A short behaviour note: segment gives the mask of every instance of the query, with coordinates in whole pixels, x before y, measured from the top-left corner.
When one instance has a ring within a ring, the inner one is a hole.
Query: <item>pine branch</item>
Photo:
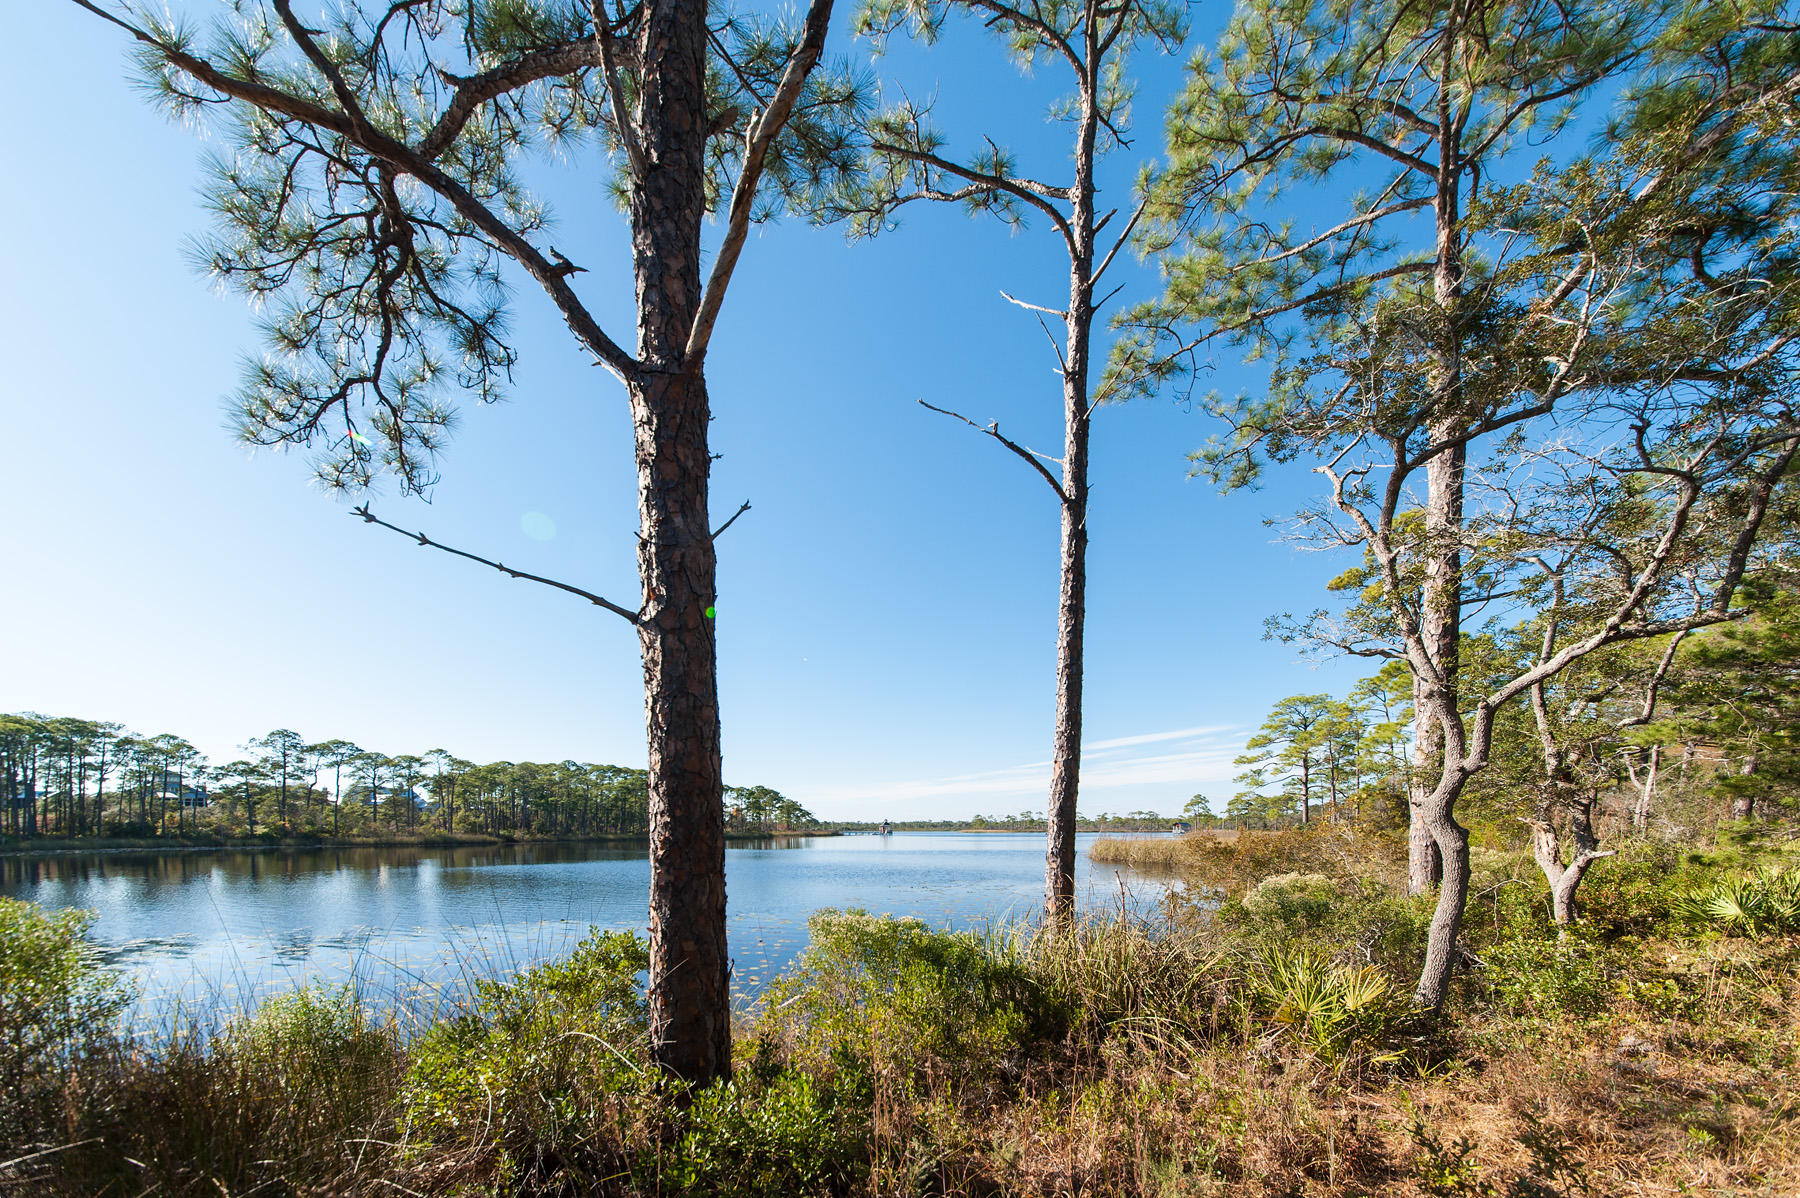
[[[1001,434],[996,421],[983,426],[956,412],[938,407],[920,398],[918,403],[927,409],[963,422],[972,428],[994,438],[1029,465],[1044,479],[1065,505],[1069,502],[1069,497],[1053,474],[1045,467],[1040,459],[1046,456],[1031,450]]]
[[[640,623],[638,614],[587,590],[559,581],[510,568],[499,562],[431,540],[425,533],[408,530],[379,518],[372,513],[367,502],[351,511],[365,521],[391,530],[413,539],[421,546],[437,548],[447,553],[491,567],[513,578],[535,582],[576,595],[620,616],[635,626]]]

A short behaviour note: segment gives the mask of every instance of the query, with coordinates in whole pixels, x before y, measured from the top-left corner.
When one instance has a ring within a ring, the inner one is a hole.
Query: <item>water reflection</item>
[[[313,982],[352,983],[379,1002],[458,997],[475,979],[505,974],[566,952],[590,928],[644,930],[649,870],[642,847],[574,844],[444,848],[349,848],[261,851],[240,850],[0,857],[0,894],[97,912],[95,933],[110,960],[140,984],[139,1016],[162,1022],[178,1009],[226,1012],[243,1008],[263,994]],[[853,906],[956,926],[1033,914],[1042,884],[1042,839],[1032,835],[900,834],[888,837],[782,838],[730,844],[727,856],[734,986],[743,997],[755,994],[804,947],[807,917],[818,908]],[[1088,905],[1117,903],[1120,872],[1111,867],[1088,868],[1085,836],[1077,886]],[[1141,876],[1125,887],[1126,903],[1153,903],[1164,883]]]

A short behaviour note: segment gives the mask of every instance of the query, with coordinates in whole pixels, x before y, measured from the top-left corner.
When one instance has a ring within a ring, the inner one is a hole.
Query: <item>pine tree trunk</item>
[[[687,361],[686,348],[702,295],[700,236],[704,215],[706,5],[703,0],[650,0],[641,21],[638,47],[642,73],[636,122],[646,170],[632,194],[631,216],[640,368],[630,385],[639,478],[639,564],[643,590],[639,629],[646,688],[651,862],[649,1003],[653,1053],[665,1071],[700,1084],[730,1072],[730,997],[725,915],[723,795],[713,610],[716,582],[708,503],[710,407],[700,360]]]
[[[646,380],[639,423],[641,537],[639,553],[645,599],[640,630],[646,690],[651,838],[650,997],[653,1041],[659,1063],[680,1077],[700,1083],[728,1072],[730,1048],[722,783],[713,617],[715,558],[708,525],[707,482],[707,398],[699,375],[660,374]]]
[[[1083,702],[1090,401],[1088,383],[1093,313],[1092,279],[1094,232],[1094,162],[1098,115],[1091,66],[1094,60],[1092,36],[1088,37],[1090,76],[1082,80],[1082,102],[1075,147],[1071,213],[1070,293],[1062,368],[1065,438],[1060,519],[1060,574],[1057,639],[1056,703],[1051,782],[1047,808],[1046,919],[1063,924],[1073,913]],[[1094,22],[1090,5],[1089,32]]]

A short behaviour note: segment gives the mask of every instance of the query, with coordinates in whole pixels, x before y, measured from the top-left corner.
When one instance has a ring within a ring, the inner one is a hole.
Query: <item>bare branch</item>
[[[1090,286],[1096,285],[1107,270],[1121,248],[1126,244],[1149,204],[1149,197],[1147,193],[1140,201],[1124,229],[1104,257],[1098,268],[1093,271],[1088,280]],[[1096,226],[1094,231],[1097,235],[1101,226]]]
[[[739,509],[722,525],[711,533],[711,539],[715,540],[752,507],[747,499],[741,505]]]
[[[1066,505],[1070,499],[1061,484],[1040,460],[1046,456],[1024,447],[1001,434],[996,421],[983,427],[962,414],[935,406],[919,398],[918,403],[925,408],[963,422],[972,428],[994,438],[1029,465],[1041,476],[1057,495],[1060,501]]]
[[[591,0],[591,9],[594,32],[593,40],[600,56],[608,97],[621,143],[624,145],[633,178],[641,182],[645,179],[647,172],[645,158],[630,114],[627,109],[623,88],[614,51],[614,38],[607,20],[602,0]]]
[[[1619,723],[1620,728],[1645,725],[1652,720],[1660,686],[1672,664],[1679,646],[1693,629],[1683,628],[1672,637],[1647,685],[1643,709],[1638,715]]]
[[[640,623],[638,614],[587,590],[552,579],[512,569],[499,562],[431,540],[425,533],[407,530],[379,518],[372,513],[367,502],[351,511],[365,521],[391,530],[413,539],[421,546],[438,548],[443,551],[493,568],[513,578],[537,582],[582,597],[592,603],[616,614],[635,626]]]
[[[1055,316],[1061,319],[1068,319],[1068,313],[1064,310],[1048,308],[1018,299],[1003,289],[999,292],[1004,299],[1015,305],[1028,310]]]

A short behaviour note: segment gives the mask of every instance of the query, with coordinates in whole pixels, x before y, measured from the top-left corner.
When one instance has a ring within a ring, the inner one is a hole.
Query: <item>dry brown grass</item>
[[[1383,882],[1397,881],[1404,869],[1404,846],[1393,833],[1360,827],[1351,822],[1337,823],[1321,821],[1309,827],[1274,831],[1200,829],[1180,837],[1105,837],[1094,842],[1089,851],[1093,862],[1144,868],[1177,868],[1230,893],[1241,893],[1265,878],[1284,873],[1318,873],[1337,878],[1368,878]]]

